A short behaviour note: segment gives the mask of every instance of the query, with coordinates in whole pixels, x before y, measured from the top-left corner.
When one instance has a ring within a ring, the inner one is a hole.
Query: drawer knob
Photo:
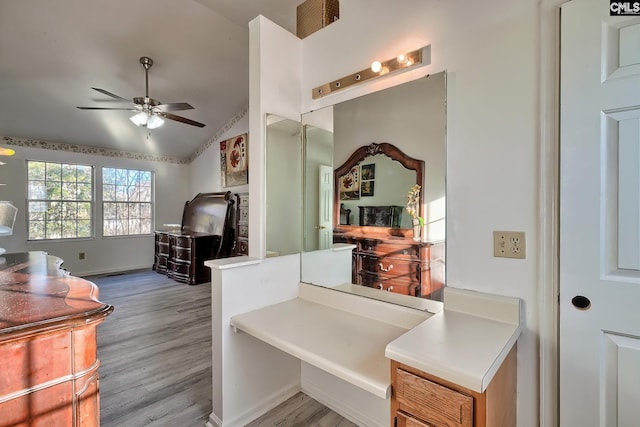
[[[393,290],[393,286],[389,286],[387,289],[387,292],[391,292]]]
[[[378,284],[378,288],[382,290],[384,289],[382,284],[380,284],[382,283]]]
[[[378,265],[380,271],[385,272],[387,272],[393,269],[393,264],[391,264],[387,267],[385,268],[381,261]]]

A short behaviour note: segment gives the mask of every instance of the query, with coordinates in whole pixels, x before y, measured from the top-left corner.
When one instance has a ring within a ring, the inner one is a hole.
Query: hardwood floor
[[[100,373],[101,427],[139,427],[146,426],[169,427],[203,427],[212,408],[211,355],[211,288],[209,283],[192,286],[175,282],[151,270],[118,275],[85,277],[100,288],[99,300],[115,306],[115,310],[98,328],[98,356],[101,361]],[[252,427],[346,427],[355,425],[304,394],[300,393],[248,425]]]
[[[138,426],[202,426],[211,411],[211,330],[210,285],[190,286],[178,283],[152,271],[147,271],[115,276],[89,277],[100,289],[99,300],[115,306],[114,312],[98,327],[98,356],[100,360],[101,425],[105,427]]]

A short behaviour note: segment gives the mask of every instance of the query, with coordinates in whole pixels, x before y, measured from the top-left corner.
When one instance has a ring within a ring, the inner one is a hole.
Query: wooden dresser
[[[386,291],[441,300],[441,292],[444,285],[444,277],[436,270],[432,271],[431,265],[441,266],[437,259],[444,251],[444,243],[416,242],[410,237],[402,235],[395,236],[382,233],[354,231],[346,232],[334,231],[334,243],[347,243],[356,245],[352,255],[352,280],[354,284],[378,288]]]
[[[113,307],[98,301],[98,288],[91,282],[71,276],[59,267],[63,261],[42,251],[0,255],[0,427],[17,426],[100,426],[98,364],[96,348],[96,327],[113,311]]]
[[[234,249],[234,256],[248,255],[249,222],[249,192],[236,194],[237,211],[236,216],[236,237]]]
[[[178,231],[155,230],[155,244],[153,269],[160,274],[164,274],[176,281],[192,285],[203,283],[210,281],[210,270],[204,266],[204,261],[219,258],[232,256],[235,236],[235,215],[234,202],[230,191],[220,193],[200,193],[193,199],[185,203],[181,225]]]
[[[188,234],[172,233],[168,234],[169,245],[168,250],[167,269],[166,273],[168,277],[176,281],[192,285],[210,281],[210,270],[204,266],[204,261],[216,258],[216,248],[219,243],[220,236],[192,232]]]

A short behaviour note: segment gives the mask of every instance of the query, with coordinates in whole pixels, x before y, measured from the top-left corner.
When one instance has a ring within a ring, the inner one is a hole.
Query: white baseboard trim
[[[208,421],[204,424],[204,427],[220,427],[222,426],[222,422],[213,412],[211,413],[210,413]]]
[[[350,421],[360,426],[377,427],[388,427],[388,419],[381,423],[380,420],[373,419],[367,414],[353,407],[348,405],[348,399],[337,399],[334,395],[327,393],[328,390],[318,387],[309,381],[305,381],[302,391],[314,399],[346,418]]]
[[[295,384],[292,384],[283,388],[269,396],[257,405],[247,409],[243,412],[239,414],[234,418],[222,421],[217,418],[212,412],[209,417],[209,422],[213,421],[219,424],[209,425],[207,422],[207,427],[242,427],[246,425],[280,404],[292,397],[301,390],[300,383],[296,382]]]

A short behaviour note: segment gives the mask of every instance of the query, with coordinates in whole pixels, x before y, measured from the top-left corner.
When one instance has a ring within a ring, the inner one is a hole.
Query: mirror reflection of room
[[[266,252],[265,256],[270,257],[292,254],[300,252],[301,232],[301,219],[300,215],[302,199],[301,197],[302,185],[301,177],[302,151],[300,147],[301,133],[300,122],[288,119],[269,113],[266,118],[266,195]]]
[[[351,283],[332,287],[346,290],[358,285],[383,291],[437,300],[441,300],[445,277],[445,118],[446,74],[442,72],[332,106],[331,161],[334,170],[331,227],[333,244],[353,244]],[[305,194],[305,251],[326,248],[318,243],[318,231],[329,224],[321,224],[322,206],[321,190],[316,190],[312,197]],[[316,150],[312,134],[305,132],[305,193],[312,188],[320,188],[318,159],[310,169],[310,153]],[[413,216],[407,209],[409,192],[418,185],[419,204]],[[303,116],[303,122],[313,121],[318,111]],[[303,281],[306,274],[303,261]]]

